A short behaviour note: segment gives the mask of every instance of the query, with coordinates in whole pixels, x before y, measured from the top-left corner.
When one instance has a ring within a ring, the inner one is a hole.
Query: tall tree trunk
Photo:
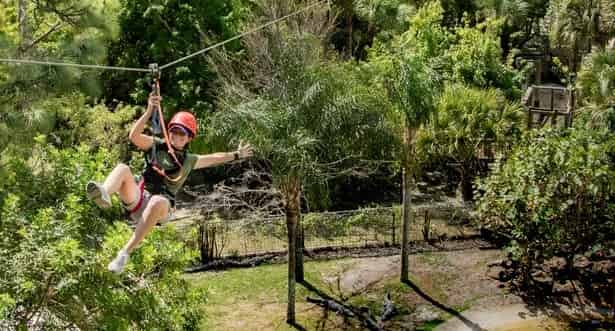
[[[300,188],[299,179],[294,177],[290,177],[285,179],[282,185],[282,191],[284,195],[288,237],[288,294],[287,317],[287,323],[294,324],[296,320],[295,317],[295,297],[297,258],[297,229],[299,224],[300,210]]]
[[[402,175],[403,179],[403,205],[402,214],[403,218],[402,229],[401,254],[401,282],[409,281],[408,260],[409,230],[410,225],[413,221],[414,217],[414,213],[412,209],[412,203],[411,196],[414,186],[414,177],[412,164],[413,160],[413,144],[414,130],[406,125],[404,132],[404,150]]]
[[[347,57],[348,59],[352,58],[353,52],[353,22],[352,7],[352,3],[350,0],[350,5],[347,14],[346,22],[348,31],[347,42]]]
[[[29,41],[29,37],[27,16],[28,0],[18,0],[18,24],[19,28],[20,40],[19,53],[22,53],[26,48]]]
[[[202,221],[199,225],[198,229],[199,233],[199,245],[201,261],[202,264],[209,262],[208,246],[207,227],[204,223],[206,221]]]
[[[467,203],[473,201],[473,189],[472,178],[468,171],[464,168],[462,166],[461,173],[461,180],[460,185],[462,197],[462,200]]]
[[[304,281],[304,267],[303,262],[304,240],[304,233],[303,229],[301,215],[298,218],[298,223],[296,231],[297,233],[297,239],[296,262],[296,273],[295,277],[296,281],[300,283]]]

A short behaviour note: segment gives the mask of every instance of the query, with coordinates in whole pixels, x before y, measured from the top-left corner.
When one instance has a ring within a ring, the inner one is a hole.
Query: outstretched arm
[[[146,112],[134,123],[131,129],[129,136],[130,141],[141,150],[149,150],[153,144],[154,140],[152,136],[147,135],[143,134],[144,128],[146,123],[150,118],[152,113],[156,107],[160,107],[160,97],[151,95],[148,100],[148,104]]]
[[[235,160],[247,158],[253,156],[253,149],[250,144],[246,144],[240,143],[237,151],[231,152],[224,152],[216,153],[205,155],[199,155],[196,164],[194,168],[196,169],[214,166],[218,165]]]

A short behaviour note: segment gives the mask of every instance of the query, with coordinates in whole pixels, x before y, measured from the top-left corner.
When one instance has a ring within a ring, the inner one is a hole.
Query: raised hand
[[[162,98],[163,97],[152,94],[151,93],[148,99],[148,108],[151,109],[158,109],[160,106],[160,102]]]
[[[249,143],[245,143],[242,141],[240,141],[237,151],[238,154],[240,159],[251,157],[253,156],[253,148]]]

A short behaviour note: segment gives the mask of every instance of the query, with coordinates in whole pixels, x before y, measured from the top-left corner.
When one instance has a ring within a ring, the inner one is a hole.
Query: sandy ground
[[[426,293],[432,293],[435,299],[446,305],[453,306],[461,306],[472,300],[472,306],[482,305],[489,306],[499,304],[508,304],[521,303],[521,299],[502,288],[499,281],[489,277],[487,264],[496,260],[503,258],[502,252],[498,250],[489,250],[471,249],[459,251],[411,255],[409,261],[410,278]],[[356,259],[352,267],[344,271],[341,277],[341,288],[346,292],[355,292],[367,291],[371,287],[377,286],[379,282],[389,279],[399,277],[401,256],[397,256]],[[429,292],[434,289],[437,293]],[[408,297],[412,300],[418,298]],[[422,303],[418,299],[416,303]]]
[[[411,278],[419,288],[428,294],[432,292],[432,298],[447,307],[467,307],[459,316],[451,316],[426,302],[425,298],[420,298],[413,294],[406,298],[409,305],[426,307],[433,312],[433,316],[439,315],[448,320],[434,330],[441,331],[489,330],[497,331],[566,330],[566,326],[550,318],[540,311],[527,306],[522,302],[521,298],[511,293],[489,274],[489,263],[503,258],[502,252],[495,250],[485,250],[474,249],[461,251],[436,253],[425,255],[414,255],[410,257]],[[391,257],[369,258],[358,260],[340,276],[340,288],[346,293],[354,293],[369,292],[371,288],[377,287],[380,282],[399,276],[400,255]],[[395,328],[404,329],[402,324],[397,324]]]
[[[525,304],[514,304],[502,306],[472,308],[469,310],[461,313],[462,317],[455,317],[449,320],[435,329],[437,331],[470,331],[481,330],[504,331],[516,331],[551,330],[556,331],[565,330],[566,326],[550,318],[541,312],[530,309]]]

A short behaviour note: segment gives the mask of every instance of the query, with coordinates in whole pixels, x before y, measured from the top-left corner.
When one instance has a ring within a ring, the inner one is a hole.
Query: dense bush
[[[110,220],[120,220],[119,206],[104,212],[86,200],[83,188],[89,178],[101,179],[117,159],[116,155],[103,150],[94,153],[85,146],[60,150],[50,146],[42,136],[32,150],[32,157],[27,160],[13,158],[4,166],[0,192],[0,310],[1,329],[63,329],[74,327],[84,330],[97,329],[127,330],[131,328],[144,329],[174,330],[195,328],[199,319],[197,313],[197,296],[179,276],[183,267],[194,255],[186,251],[177,239],[173,227],[166,227],[153,233],[133,255],[125,273],[119,277],[106,271],[106,265],[130,235],[128,227],[120,221],[111,225]]]
[[[567,256],[578,252],[583,253],[604,242],[615,239],[615,136],[604,132],[573,129],[565,132],[542,131],[527,135],[504,164],[496,165],[495,172],[478,187],[481,192],[478,211],[484,226],[507,236],[510,240],[510,247],[515,257],[527,262],[556,255]]]
[[[578,75],[577,86],[579,104],[581,105],[575,119],[575,125],[579,127],[583,127],[606,128],[615,132],[615,49],[611,48],[590,53],[584,58],[581,70]]]

